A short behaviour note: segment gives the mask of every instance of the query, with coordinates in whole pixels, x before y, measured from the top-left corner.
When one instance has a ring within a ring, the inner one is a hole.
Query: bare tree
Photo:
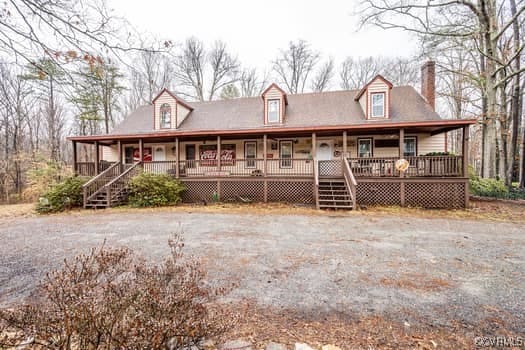
[[[196,38],[192,37],[187,39],[184,44],[182,51],[175,59],[175,74],[178,84],[183,88],[189,89],[191,92],[187,93],[181,92],[200,101],[204,101],[204,73],[206,56],[203,43]]]
[[[342,63],[340,71],[341,87],[346,90],[356,89],[360,89],[374,77],[382,72],[383,68],[379,58],[369,57],[360,59],[356,59],[349,57]]]
[[[498,43],[506,32],[525,10],[524,4],[509,18],[499,21],[498,14],[501,4],[498,6],[497,0],[479,0],[475,2],[469,0],[453,1],[441,0],[423,3],[416,0],[363,0],[364,8],[360,9],[363,24],[373,24],[382,28],[388,29],[392,28],[403,29],[423,37],[458,38],[467,41],[473,41],[480,55],[480,59],[482,66],[484,103],[481,118],[484,125],[484,137],[482,157],[484,177],[494,177],[496,173],[496,153],[497,127],[499,115],[498,100],[498,92],[504,84],[515,76],[521,73],[522,69],[513,72],[501,78],[500,71],[514,62],[514,54],[506,59],[502,58],[498,50]],[[516,49],[516,53],[521,52],[524,44],[520,42],[520,47]]]
[[[334,74],[334,58],[329,58],[320,68],[317,73],[314,77],[312,81],[312,85],[311,87],[314,92],[321,92],[328,89],[332,78]]]
[[[175,74],[178,84],[182,89],[176,91],[181,94],[200,101],[209,100],[213,100],[221,89],[226,86],[237,82],[238,78],[238,73],[240,65],[237,59],[228,52],[225,44],[220,41],[215,42],[208,51],[200,40],[192,37],[186,40],[183,46],[181,53],[176,56],[175,61]]]
[[[267,77],[263,76],[262,78],[259,77],[255,68],[250,69],[245,69],[241,72],[239,77],[240,93],[242,97],[250,97],[255,96],[260,94],[267,84]]]
[[[238,73],[240,65],[237,59],[235,58],[227,51],[225,42],[216,41],[209,54],[208,60],[211,70],[211,77],[208,98],[211,101],[215,97],[216,93],[224,87],[232,84],[238,80]]]
[[[129,77],[130,83],[129,99],[127,102],[132,105],[131,109],[135,109],[141,105],[149,104],[160,90],[165,87],[169,88],[173,87],[174,73],[174,68],[164,52],[149,51],[145,50],[137,53],[131,64]]]
[[[318,52],[311,50],[309,45],[305,40],[300,40],[296,42],[290,42],[288,48],[284,50],[280,50],[280,54],[273,62],[273,70],[277,75],[281,82],[289,93],[295,94],[304,92],[308,79],[318,61],[320,56]]]

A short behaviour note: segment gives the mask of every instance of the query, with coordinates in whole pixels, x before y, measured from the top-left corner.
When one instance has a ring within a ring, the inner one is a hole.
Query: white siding
[[[267,144],[267,154],[272,155],[274,159],[279,157],[279,140],[290,140],[294,141],[293,147],[294,153],[294,158],[305,159],[309,157],[312,147],[312,142],[311,137],[289,137],[291,138],[268,139]],[[430,134],[406,134],[406,136],[417,136],[417,151],[418,155],[423,155],[432,152],[445,152],[444,138],[444,134],[430,136]],[[263,151],[263,138],[252,139],[224,140],[220,144],[236,144],[236,159],[244,159],[244,141],[257,141],[257,158],[260,159],[264,158]],[[347,136],[347,151],[350,157],[357,157],[357,138],[391,139],[391,137],[384,135]],[[373,147],[373,157],[398,157],[398,147]],[[151,147],[152,151],[156,145],[164,145],[166,153],[166,160],[176,160],[175,147],[175,142],[169,143],[145,143],[143,147]],[[114,145],[110,147],[103,147],[103,160],[114,161],[118,161],[117,146]],[[186,144],[195,144],[198,159],[199,146],[204,144],[203,140],[193,142],[180,142],[180,149],[181,160],[185,160]],[[333,151],[342,153],[343,149],[342,140],[342,136],[329,138],[323,137],[317,140],[330,139],[334,140],[334,147]],[[206,141],[205,145],[216,145],[215,141]],[[126,144],[125,147],[138,147],[138,144]],[[271,146],[273,142],[277,145],[277,149],[272,150]],[[124,144],[122,150],[124,159]]]
[[[432,152],[445,152],[445,132],[437,135],[431,136],[428,134],[418,134],[418,146],[417,150],[419,155],[423,155]]]
[[[176,127],[178,128],[188,115],[190,112],[190,110],[180,104],[177,104],[177,123]]]
[[[107,147],[106,146],[102,147],[102,151],[101,160],[109,161],[110,162],[114,162],[118,161],[118,152],[116,144],[111,146]]]

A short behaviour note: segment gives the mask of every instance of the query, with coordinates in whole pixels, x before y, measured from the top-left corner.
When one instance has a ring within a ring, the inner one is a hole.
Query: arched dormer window
[[[160,110],[160,127],[163,128],[171,128],[171,107],[169,104],[165,103],[161,105]]]

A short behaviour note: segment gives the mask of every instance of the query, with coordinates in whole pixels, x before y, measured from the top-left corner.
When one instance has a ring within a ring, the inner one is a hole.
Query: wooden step
[[[348,209],[353,209],[352,205],[320,205],[320,209],[345,209],[350,210]]]

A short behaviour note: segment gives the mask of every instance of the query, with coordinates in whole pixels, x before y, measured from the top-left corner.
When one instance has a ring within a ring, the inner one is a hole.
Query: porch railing
[[[179,173],[181,177],[211,177],[236,176],[313,176],[313,160],[307,159],[301,159],[283,158],[281,159],[266,159],[266,167],[263,159],[247,159],[221,160],[221,164],[219,168],[216,160],[184,160],[179,162]],[[169,173],[175,174],[176,164]],[[147,163],[144,163],[147,172]]]
[[[259,158],[249,159],[221,160],[220,168],[216,160],[182,160],[178,162],[180,177],[227,177],[244,176],[295,177],[314,177],[314,160],[310,159],[280,158],[270,158],[265,161]],[[403,175],[410,177],[463,177],[463,169],[462,156],[416,156],[404,158],[409,162],[409,167]],[[347,158],[349,166],[355,177],[399,177],[400,173],[395,167],[395,163],[400,157],[373,157],[371,158]],[[340,158],[332,160],[317,160],[319,177],[343,177],[343,163]],[[177,173],[177,160],[161,161],[143,162],[144,171],[159,174],[168,174],[175,177]],[[77,171],[81,174],[83,169],[94,174],[94,163],[77,163]],[[113,165],[112,163],[104,162],[102,168]]]
[[[96,175],[95,162],[77,162],[76,165],[76,173],[81,176],[94,176]],[[102,172],[106,170],[108,168],[115,164],[115,162],[114,162],[103,161],[99,162],[99,171]]]
[[[356,180],[349,164],[348,159],[344,158],[343,159],[343,174],[345,181],[347,187],[350,193],[351,198],[352,202],[352,206],[355,210],[356,208],[357,184]]]
[[[459,177],[463,175],[463,171],[462,156],[415,156],[411,157],[403,157],[409,162],[409,166],[404,175],[410,177]],[[375,157],[371,158],[348,158],[349,165],[356,177],[400,177],[399,171],[395,168],[395,163],[400,157]]]

